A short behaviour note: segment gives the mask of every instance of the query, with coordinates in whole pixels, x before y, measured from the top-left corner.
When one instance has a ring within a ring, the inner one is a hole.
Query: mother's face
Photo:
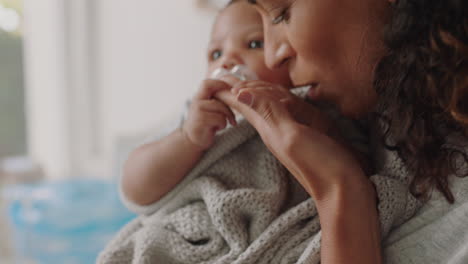
[[[343,113],[352,116],[358,116],[373,107],[377,97],[372,85],[374,67],[383,54],[382,32],[383,26],[387,19],[389,10],[389,0],[262,0],[252,1],[257,3],[257,7],[262,15],[265,33],[265,52],[267,65],[271,68],[288,67],[294,86],[312,85],[309,95],[314,99],[332,102],[339,106]]]

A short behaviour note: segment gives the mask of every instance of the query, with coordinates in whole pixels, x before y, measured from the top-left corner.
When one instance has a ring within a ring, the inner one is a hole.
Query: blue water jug
[[[8,186],[5,193],[8,201],[8,216],[13,229],[14,249],[18,259],[26,260],[41,264],[93,264],[98,254],[122,226],[129,222],[135,215],[126,210],[120,202],[116,184],[102,180],[82,179],[71,179],[57,182],[45,182],[37,184]]]

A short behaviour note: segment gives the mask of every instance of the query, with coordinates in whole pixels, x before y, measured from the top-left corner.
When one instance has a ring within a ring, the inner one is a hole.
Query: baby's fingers
[[[187,124],[188,138],[195,144],[205,149],[209,147],[213,144],[216,132],[226,127],[226,119],[224,116],[217,113],[206,112],[202,115],[195,114],[195,119],[198,122]]]
[[[215,99],[210,99],[212,100],[206,100],[200,103],[200,110],[206,112],[216,113],[225,116],[226,119],[228,119],[229,123],[234,126],[236,125],[235,115],[229,107],[223,103]]]
[[[224,116],[217,113],[206,113],[203,118],[204,122],[203,123],[212,128],[210,132],[215,133],[217,132],[215,131],[221,130],[225,128],[227,124],[226,119]]]

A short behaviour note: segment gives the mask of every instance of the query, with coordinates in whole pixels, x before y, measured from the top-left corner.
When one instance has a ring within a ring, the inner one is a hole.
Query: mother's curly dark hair
[[[385,43],[389,52],[379,63],[376,69],[375,84],[380,97],[379,112],[387,122],[387,132],[384,138],[388,148],[398,151],[414,175],[410,188],[414,196],[427,199],[434,188],[442,192],[450,203],[454,203],[454,197],[449,187],[449,175],[454,174],[461,177],[460,172],[456,167],[456,160],[461,157],[468,163],[467,155],[462,146],[456,146],[447,141],[449,134],[459,134],[466,138],[468,131],[468,0],[397,0],[393,3],[392,18],[385,31]]]

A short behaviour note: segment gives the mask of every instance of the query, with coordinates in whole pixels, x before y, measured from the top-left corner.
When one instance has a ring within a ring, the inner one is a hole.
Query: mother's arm
[[[357,160],[340,144],[326,134],[328,126],[327,121],[320,112],[310,107],[301,108],[305,103],[291,95],[287,90],[269,85],[258,81],[237,83],[231,91],[222,91],[217,94],[217,98],[223,101],[232,108],[240,112],[257,130],[268,148],[295,177],[315,200],[322,228],[321,264],[336,263],[367,263],[371,264],[381,263],[380,233],[375,190],[372,184],[367,178]],[[301,120],[305,111],[310,118],[306,125]]]

